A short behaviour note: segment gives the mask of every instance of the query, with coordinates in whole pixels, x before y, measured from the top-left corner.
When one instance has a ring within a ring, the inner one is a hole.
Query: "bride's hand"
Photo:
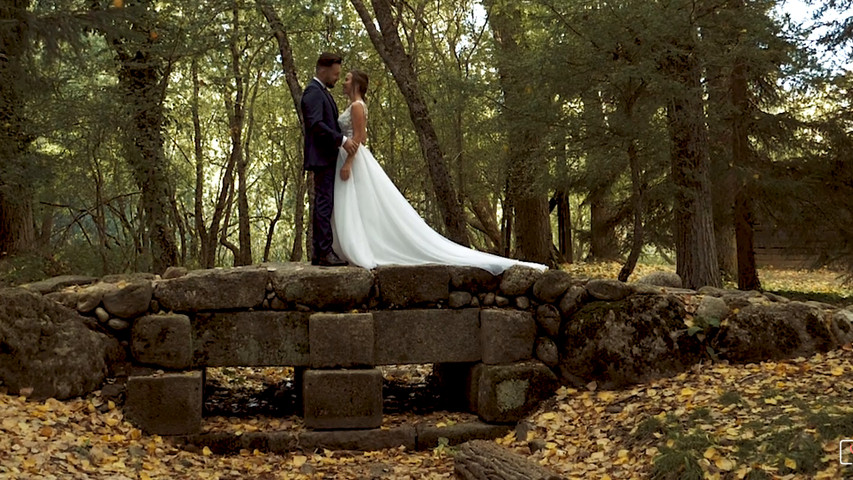
[[[340,171],[340,176],[343,181],[347,181],[350,177],[351,173],[351,165],[347,164],[343,165]]]

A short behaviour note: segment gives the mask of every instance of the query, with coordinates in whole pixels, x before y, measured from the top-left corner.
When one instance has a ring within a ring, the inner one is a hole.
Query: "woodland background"
[[[344,55],[344,71],[354,67],[370,73],[368,145],[406,197],[433,227],[458,242],[504,255],[556,265],[582,260],[618,260],[625,263],[619,278],[627,279],[639,258],[673,260],[688,288],[734,280],[743,289],[760,288],[755,261],[755,232],[759,226],[792,247],[808,250],[819,263],[853,267],[852,74],[819,61],[818,48],[829,49],[842,63],[851,57],[851,0],[826,0],[815,7],[825,20],[813,44],[803,20],[780,16],[776,1],[717,0],[623,1],[553,0],[298,0],[291,2],[204,0],[193,2],[37,0],[0,0],[0,266],[8,284],[61,273],[161,272],[170,264],[197,268],[310,259],[311,176],[302,171],[302,128],[296,105],[320,51],[335,51]],[[339,86],[334,93],[342,110],[346,103]]]

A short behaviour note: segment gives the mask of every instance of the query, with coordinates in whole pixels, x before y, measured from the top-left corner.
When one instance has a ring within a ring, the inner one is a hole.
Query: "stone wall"
[[[163,373],[129,378],[127,414],[148,430],[158,433],[190,433],[200,426],[202,369],[217,366],[300,366],[306,425],[316,428],[373,428],[381,423],[381,365],[434,363],[451,389],[461,391],[470,409],[488,422],[513,422],[524,416],[561,383],[582,386],[617,387],[683,371],[699,361],[723,359],[738,362],[798,356],[834,348],[853,340],[853,312],[822,304],[793,302],[770,294],[712,289],[684,290],[674,275],[656,275],[633,285],[613,280],[573,278],[569,273],[514,267],[497,277],[477,268],[440,266],[382,267],[370,271],[355,267],[329,268],[292,263],[193,271],[172,268],[162,278],[139,274],[90,279],[58,279],[29,286],[52,300],[76,310],[89,323],[119,339],[133,364],[162,369]],[[176,402],[182,405],[183,414],[165,415]]]

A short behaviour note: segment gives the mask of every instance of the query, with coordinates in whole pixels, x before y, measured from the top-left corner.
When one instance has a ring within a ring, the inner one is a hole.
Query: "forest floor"
[[[736,478],[825,479],[853,478],[853,466],[840,465],[840,460],[853,462],[853,452],[839,452],[839,441],[853,437],[853,349],[849,345],[833,352],[781,362],[735,365],[722,362],[698,365],[679,376],[617,391],[597,391],[593,383],[583,390],[562,388],[525,421],[530,424],[524,439],[513,432],[497,442],[571,479],[657,478],[662,479]],[[414,452],[398,449],[362,453],[342,451],[305,451],[277,454],[246,450],[230,455],[218,455],[205,448],[200,451],[182,450],[163,437],[144,434],[124,419],[120,407],[102,399],[98,391],[87,397],[63,401],[33,401],[3,393],[0,386],[0,479],[259,479],[436,479],[453,477],[453,447],[442,446],[428,451]],[[760,271],[765,288],[775,292],[792,292],[789,297],[811,298],[840,305],[853,304],[853,291],[843,286],[832,271]],[[204,430],[227,428],[244,432],[303,428],[298,416],[224,416],[225,405],[205,406],[215,413],[204,419]],[[211,376],[224,391],[243,392],[286,380],[288,369],[213,369]],[[576,274],[594,277],[616,277],[618,265],[566,266]],[[393,380],[423,382],[429,368],[387,370]],[[424,418],[412,412],[386,414],[384,427]],[[447,425],[466,420],[465,414],[440,412],[422,414]],[[646,266],[637,271],[638,276],[661,267]]]

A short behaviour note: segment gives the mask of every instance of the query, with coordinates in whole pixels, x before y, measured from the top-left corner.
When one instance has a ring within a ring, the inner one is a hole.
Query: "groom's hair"
[[[317,60],[316,69],[323,67],[330,67],[335,64],[342,64],[342,57],[338,54],[327,52],[323,52]]]

